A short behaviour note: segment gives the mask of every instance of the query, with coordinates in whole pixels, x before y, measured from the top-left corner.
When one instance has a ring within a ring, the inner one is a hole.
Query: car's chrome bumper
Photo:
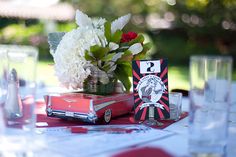
[[[96,122],[98,118],[96,114],[97,113],[91,113],[93,112],[87,113],[72,112],[68,111],[54,110],[53,110],[50,108],[49,107],[46,111],[48,116],[54,117],[53,116],[64,118],[72,118],[79,119],[85,122],[95,123]]]

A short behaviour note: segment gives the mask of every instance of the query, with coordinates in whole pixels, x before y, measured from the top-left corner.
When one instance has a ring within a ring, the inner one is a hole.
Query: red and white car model
[[[104,121],[105,123],[109,123],[113,117],[119,116],[125,114],[126,114],[132,111],[134,103],[133,94],[131,93],[127,93],[117,94],[106,96],[95,95],[82,93],[66,93],[62,94],[55,94],[47,95],[43,98],[45,98],[46,106],[46,112],[49,117],[69,118],[73,118],[81,120],[87,122],[95,123],[100,120]]]

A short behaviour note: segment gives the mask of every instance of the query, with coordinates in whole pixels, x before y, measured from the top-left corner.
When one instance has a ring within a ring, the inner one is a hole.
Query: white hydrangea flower
[[[107,43],[106,39],[102,30],[96,29],[92,29],[85,27],[80,27],[80,28],[72,30],[64,35],[57,48],[54,55],[54,60],[55,64],[54,66],[56,75],[59,79],[60,82],[68,87],[77,88],[82,88],[84,80],[89,76],[91,72],[87,67],[86,69],[87,65],[90,65],[90,62],[86,61],[84,57],[85,50],[89,50],[90,46],[96,45],[105,46]]]

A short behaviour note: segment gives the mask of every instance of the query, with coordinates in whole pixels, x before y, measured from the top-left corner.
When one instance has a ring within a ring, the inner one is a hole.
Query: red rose
[[[127,32],[129,33],[124,33],[122,34],[121,43],[128,42],[134,39],[138,36],[137,33],[133,32]]]

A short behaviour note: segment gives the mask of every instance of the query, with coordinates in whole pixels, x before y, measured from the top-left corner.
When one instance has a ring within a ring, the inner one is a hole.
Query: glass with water
[[[181,118],[182,108],[182,93],[174,92],[170,92],[169,95],[169,101],[170,113],[170,117],[169,119],[177,121],[178,120]]]
[[[35,47],[26,46],[0,45],[1,64],[0,65],[0,128],[1,132],[0,133],[0,156],[10,156],[9,152],[10,153],[15,153],[20,154],[24,153],[28,151],[32,145],[35,123],[35,116],[34,112],[35,100],[35,94],[36,84],[35,77],[38,51]]]
[[[227,141],[228,117],[230,89],[231,85],[232,65],[232,57],[212,56],[192,56],[190,60],[190,100],[189,123],[189,150],[192,156],[225,156],[226,145]]]

